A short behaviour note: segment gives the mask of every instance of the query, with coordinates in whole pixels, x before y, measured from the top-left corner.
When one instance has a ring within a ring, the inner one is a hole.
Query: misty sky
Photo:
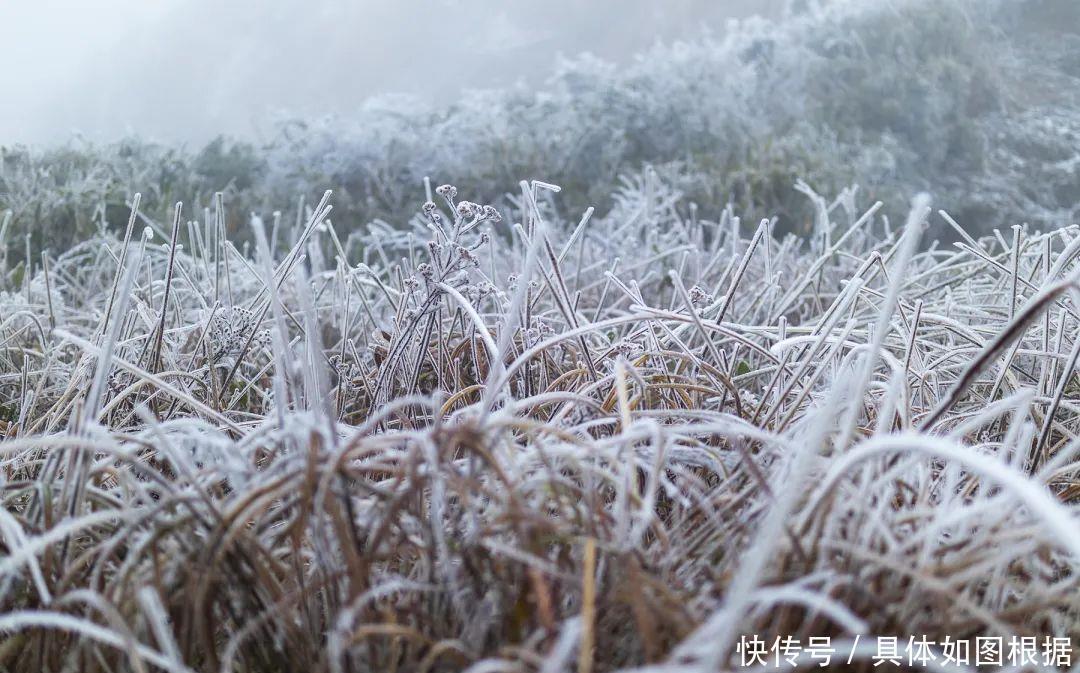
[[[131,132],[159,140],[198,143],[220,133],[258,137],[275,113],[301,116],[346,115],[373,94],[408,93],[446,101],[465,89],[501,86],[517,81],[542,82],[560,54],[572,55],[586,50],[617,62],[656,42],[697,35],[704,27],[720,33],[726,19],[756,11],[775,11],[781,0],[47,0],[0,0],[0,24],[4,33],[5,66],[0,71],[0,144],[61,142],[78,133],[92,140],[110,140]]]

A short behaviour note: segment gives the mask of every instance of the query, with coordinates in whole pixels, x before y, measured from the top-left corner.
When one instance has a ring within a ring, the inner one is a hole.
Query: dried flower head
[[[436,188],[436,193],[444,199],[451,208],[454,208],[454,199],[458,194],[456,187],[448,184],[444,184]]]
[[[456,211],[460,218],[470,218],[477,214],[478,208],[481,208],[478,205],[468,201],[462,201],[457,204]]]
[[[207,342],[211,350],[211,361],[217,362],[227,358],[239,357],[250,337],[254,346],[257,342],[258,334],[252,335],[257,327],[255,313],[243,307],[233,306],[221,310],[215,315],[209,330]],[[264,331],[267,344],[269,341],[269,333]]]
[[[710,304],[713,300],[713,296],[698,285],[694,285],[689,289],[688,294],[692,303],[696,306],[700,306]]]

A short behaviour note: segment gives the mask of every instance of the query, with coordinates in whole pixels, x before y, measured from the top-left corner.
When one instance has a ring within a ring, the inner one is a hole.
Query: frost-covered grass
[[[596,671],[627,667],[701,672],[735,668],[738,636],[831,636],[837,645],[863,635],[1076,637],[1080,608],[1076,375],[1080,230],[1016,228],[945,249],[919,247],[923,229],[952,219],[917,197],[905,222],[890,222],[850,189],[831,202],[800,186],[817,218],[809,238],[772,236],[771,221],[705,220],[659,174],[626,177],[608,213],[561,217],[552,185],[526,182],[501,211],[463,201],[451,186],[437,187],[404,229],[377,225],[345,237],[331,215],[329,194],[313,207],[249,223],[252,245],[237,250],[224,231],[228,203],[159,223],[133,212],[125,231],[90,238],[4,289],[0,299],[0,498],[0,667],[15,671],[435,671]]]
[[[1064,637],[1080,643],[1080,377],[1080,229],[1070,224],[1080,198],[1075,48],[1080,16],[1072,0],[837,2],[772,23],[749,22],[721,37],[657,48],[622,70],[585,57],[565,64],[544,89],[473,93],[448,110],[385,100],[348,119],[289,126],[264,147],[221,141],[197,152],[143,142],[2,151],[0,176],[0,671],[598,671],[633,668],[690,673],[737,669],[739,636],[829,636],[839,651],[861,639],[848,670],[874,670],[867,637]],[[426,175],[455,176],[459,188],[428,183]],[[516,179],[552,175],[562,187]]]

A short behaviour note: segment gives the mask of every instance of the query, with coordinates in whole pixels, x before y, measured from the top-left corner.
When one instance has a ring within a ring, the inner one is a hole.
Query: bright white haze
[[[282,114],[306,117],[348,113],[374,94],[409,93],[438,101],[449,100],[467,89],[497,87],[521,81],[540,84],[560,57],[587,51],[613,61],[622,61],[656,42],[697,36],[704,30],[720,33],[726,20],[756,12],[776,12],[781,0],[0,0],[0,29],[5,35],[3,64],[0,71],[0,145],[61,143],[77,134],[99,142],[131,134],[172,142],[200,143],[220,133],[256,138],[267,131],[270,118]]]

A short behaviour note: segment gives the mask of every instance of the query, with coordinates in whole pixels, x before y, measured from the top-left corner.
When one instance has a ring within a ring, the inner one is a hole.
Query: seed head
[[[464,218],[471,217],[475,215],[479,206],[469,201],[462,201],[456,206],[456,211],[459,217]]]
[[[458,197],[458,188],[453,185],[441,185],[435,188],[435,193],[439,196],[446,200],[450,207],[454,207],[454,197]]]
[[[691,302],[696,306],[698,306],[711,303],[713,299],[712,295],[697,285],[693,285],[688,292]]]

